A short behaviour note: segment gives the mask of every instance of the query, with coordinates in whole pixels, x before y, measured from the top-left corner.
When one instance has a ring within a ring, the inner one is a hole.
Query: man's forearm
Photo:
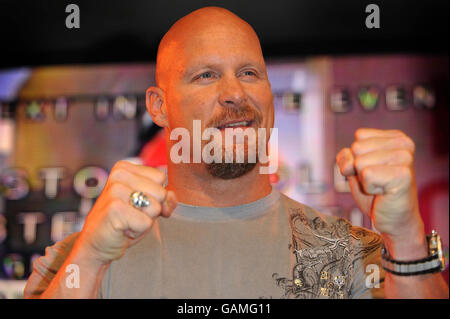
[[[84,250],[79,243],[75,243],[74,248],[45,291],[40,296],[41,299],[47,299],[54,298],[63,299],[78,298],[83,299],[94,298],[98,298],[98,294],[101,286],[102,280],[110,264],[103,264],[97,261]]]

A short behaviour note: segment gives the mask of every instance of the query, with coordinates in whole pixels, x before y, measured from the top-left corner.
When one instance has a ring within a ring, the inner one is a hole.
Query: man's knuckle
[[[415,143],[411,138],[407,136],[406,139],[408,140],[406,141],[409,146],[411,151],[414,152],[416,147]]]
[[[405,136],[406,134],[402,131],[397,129],[393,129],[392,132],[393,133],[396,135],[401,136]]]
[[[148,195],[152,197],[152,199],[153,199],[160,202],[161,201],[165,198],[165,192],[167,192],[167,190],[163,187],[160,185],[154,185],[151,187],[152,188],[147,190]]]
[[[346,172],[344,169],[344,166],[340,165],[339,168],[340,174],[344,176]]]
[[[405,135],[401,137],[400,136],[399,140],[403,147],[407,147],[405,148],[412,150],[410,151],[414,151],[415,147],[415,144],[413,140],[408,136]]]
[[[351,150],[354,154],[358,154],[360,150],[360,143],[358,142],[353,142],[351,146]]]
[[[116,198],[119,197],[120,193],[124,190],[124,186],[121,184],[117,182],[112,182],[110,185],[109,189],[110,193],[111,196]]]
[[[411,152],[407,150],[403,150],[399,152],[399,157],[402,158],[405,163],[409,165],[410,164],[412,164],[414,160],[414,156],[413,156],[412,152]]]
[[[155,175],[154,175],[157,182],[158,183],[162,184],[165,180],[166,179],[166,175],[162,172],[158,170],[156,170]]]
[[[362,157],[361,156],[357,156],[356,158],[355,156],[354,163],[355,167],[358,172],[361,171],[364,167],[364,161]]]
[[[155,202],[153,208],[156,214],[160,214],[162,211],[162,206],[160,202]]]
[[[152,223],[152,221],[150,217],[144,216],[143,220],[142,221],[142,229],[145,230],[151,227]]]
[[[114,181],[121,180],[123,177],[124,172],[123,168],[119,167],[117,167],[113,169],[110,174],[110,179]]]
[[[120,211],[123,207],[123,203],[120,199],[116,198],[114,198],[109,202],[108,209],[111,212],[115,212]]]
[[[372,173],[370,167],[366,167],[362,169],[360,174],[363,181],[367,183],[370,182]]]
[[[398,169],[399,174],[401,178],[408,180],[412,180],[412,173],[411,169],[407,166],[400,166]]]
[[[158,187],[155,193],[155,198],[156,198],[158,202],[162,202],[165,198],[166,196],[167,190],[162,187]]]
[[[116,162],[113,167],[113,171],[115,169],[118,169],[126,167],[126,162],[124,160],[120,160]]]
[[[124,225],[122,220],[119,218],[115,216],[113,216],[109,221],[113,229],[117,231],[118,230],[122,230],[124,229]]]
[[[360,139],[363,132],[364,132],[362,128],[358,128],[358,130],[357,128],[354,134],[354,138],[356,139]]]

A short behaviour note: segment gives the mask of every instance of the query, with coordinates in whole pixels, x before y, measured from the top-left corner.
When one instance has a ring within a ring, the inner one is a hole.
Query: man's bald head
[[[226,37],[231,37],[249,42],[259,53],[263,62],[262,53],[258,37],[253,29],[249,24],[233,13],[226,9],[218,7],[205,7],[192,12],[177,21],[164,36],[159,45],[157,56],[156,73],[156,85],[164,90],[174,72],[183,72],[183,63],[178,64],[175,62],[184,59],[184,54],[206,41],[220,41]]]
[[[173,138],[181,132],[188,132],[191,137],[198,133],[195,125],[200,125],[200,130],[206,132],[206,128],[213,128],[220,131],[218,139],[223,141],[218,150],[214,145],[214,156],[222,157],[223,161],[212,163],[199,163],[192,157],[195,152],[193,143],[185,147],[189,152],[182,151],[183,156],[188,156],[190,165],[175,165],[178,161],[169,167],[169,171],[177,171],[179,175],[193,175],[208,179],[212,178],[231,179],[244,175],[253,170],[257,163],[245,162],[224,163],[231,153],[237,152],[236,148],[243,146],[248,160],[248,145],[259,145],[257,140],[244,142],[227,149],[223,148],[225,136],[222,132],[231,121],[256,130],[262,128],[268,130],[273,127],[274,114],[273,97],[259,40],[255,32],[250,25],[226,9],[214,7],[207,7],[195,11],[177,21],[163,37],[158,50],[156,73],[157,87],[147,88],[146,104],[154,122],[165,129],[168,148],[172,157],[172,151],[179,149],[181,141]],[[202,139],[199,146],[202,150],[209,141]],[[264,140],[267,146],[269,133]]]

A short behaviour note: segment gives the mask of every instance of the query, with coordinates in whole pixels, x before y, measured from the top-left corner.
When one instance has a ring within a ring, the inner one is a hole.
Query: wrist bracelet
[[[419,260],[409,261],[398,261],[391,258],[383,243],[382,254],[382,267],[388,272],[400,276],[411,276],[439,272],[445,270],[445,259],[442,252],[442,244],[439,236],[433,229],[431,235],[427,235],[428,248],[429,256]]]

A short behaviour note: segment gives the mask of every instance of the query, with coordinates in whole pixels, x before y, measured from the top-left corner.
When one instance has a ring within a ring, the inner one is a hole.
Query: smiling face
[[[228,11],[216,8],[205,8],[196,11],[178,21],[163,39],[159,49],[157,65],[157,85],[162,90],[163,100],[160,105],[164,116],[154,119],[156,123],[167,127],[169,131],[175,128],[184,127],[193,135],[193,120],[201,120],[202,133],[205,128],[212,127],[223,129],[228,126],[262,128],[270,129],[273,125],[273,98],[259,41],[253,29],[245,22]],[[209,172],[223,178],[233,178],[244,174],[255,166],[234,164],[227,167],[223,164],[208,165]],[[202,147],[209,141],[203,141]],[[235,168],[233,172],[228,170]]]

